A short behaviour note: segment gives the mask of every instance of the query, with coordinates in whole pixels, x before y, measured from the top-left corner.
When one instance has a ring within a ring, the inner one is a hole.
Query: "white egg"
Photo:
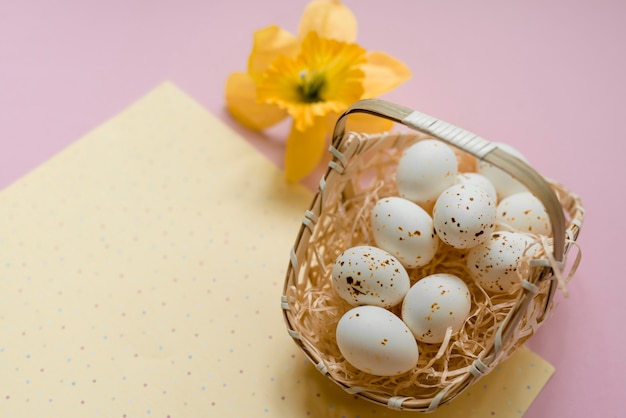
[[[347,361],[359,370],[378,376],[392,376],[401,374],[415,367],[419,357],[418,345],[412,334],[402,320],[388,310],[374,306],[361,306],[352,309],[342,316],[336,330],[336,337],[338,348]]]
[[[542,203],[539,199],[529,192],[524,192],[511,195],[500,201],[497,207],[497,222],[505,224],[518,231],[549,236],[551,232],[551,224],[546,210]]]
[[[428,139],[416,142],[404,151],[397,168],[396,179],[398,191],[400,196],[418,203],[423,204],[434,202],[442,191],[453,184],[458,170],[458,164],[456,156],[451,147],[440,141]]]
[[[516,232],[501,231],[492,233],[489,240],[471,249],[468,254],[467,265],[471,276],[478,284],[486,290],[497,293],[507,293],[514,284],[519,283],[519,278],[516,272],[519,262],[528,247],[528,256],[533,254],[539,249],[538,245],[531,247],[535,242],[530,236]]]
[[[477,166],[476,172],[488,178],[495,188],[499,199],[501,199],[515,193],[527,191],[527,188],[521,183],[506,172],[501,169],[490,164],[480,159]],[[499,148],[520,159],[525,162],[528,162],[524,155],[513,147],[504,143],[495,143]]]
[[[448,327],[452,327],[452,334],[457,333],[463,326],[469,314],[471,306],[471,297],[469,289],[463,280],[452,274],[439,273],[422,278],[413,285],[405,297],[402,307],[402,318],[417,340],[426,343],[441,343],[444,339]]]
[[[488,178],[480,174],[472,172],[466,172],[457,174],[456,184],[471,184],[479,186],[485,189],[489,194],[492,198],[494,202],[497,202],[497,193],[494,186]]]
[[[439,241],[433,230],[433,221],[431,217],[425,210],[415,203],[406,199],[392,196],[378,200],[372,211],[371,217],[373,237],[377,246],[387,251],[397,258],[406,268],[413,268],[428,264],[435,255]]]
[[[433,209],[433,220],[436,233],[443,242],[452,247],[459,249],[470,248],[486,240],[494,229],[496,217],[496,205],[492,198],[484,188],[471,184],[459,184],[450,187],[443,192],[437,200]]]
[[[371,246],[356,246],[344,251],[335,261],[332,271],[332,285],[341,297],[353,306],[360,305],[374,305],[388,308],[399,304],[410,287],[410,280],[408,274],[402,264],[394,256],[379,248]]]

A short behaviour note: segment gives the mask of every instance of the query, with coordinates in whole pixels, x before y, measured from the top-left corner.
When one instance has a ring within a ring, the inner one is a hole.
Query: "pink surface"
[[[550,321],[535,336],[529,346],[556,366],[557,372],[525,416],[530,417],[624,417],[622,397],[626,387],[623,322],[626,315],[624,267],[619,264],[625,228],[621,218],[626,211],[622,182],[625,178],[622,120],[624,113],[626,58],[624,52],[626,3],[618,1],[527,1],[523,2],[393,0],[382,2],[345,1],[356,14],[360,24],[359,43],[369,49],[381,49],[405,61],[415,74],[411,81],[384,97],[469,129],[492,141],[508,142],[523,152],[540,172],[567,185],[582,197],[588,213],[580,240],[584,260],[571,286],[569,299],[559,298],[559,304]],[[276,23],[293,32],[306,1],[222,2],[196,1],[123,1],[91,2],[65,0],[54,2],[38,1],[4,2],[0,6],[0,188],[4,188],[165,80],[172,81],[233,127],[281,165],[281,139],[252,133],[236,127],[223,109],[223,83],[229,72],[245,69],[253,30]]]

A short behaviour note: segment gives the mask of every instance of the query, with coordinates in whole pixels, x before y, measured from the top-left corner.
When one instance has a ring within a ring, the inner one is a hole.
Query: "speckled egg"
[[[485,290],[496,293],[506,293],[520,280],[516,272],[518,264],[527,249],[527,255],[533,255],[539,248],[537,243],[530,236],[516,232],[501,231],[492,233],[489,240],[471,249],[468,254],[467,264],[471,277]]]
[[[488,178],[480,174],[471,172],[467,172],[463,173],[459,173],[457,176],[456,184],[471,184],[479,186],[485,189],[489,194],[492,198],[494,202],[497,202],[497,193],[494,186]]]
[[[459,184],[450,187],[443,192],[437,200],[433,209],[433,220],[436,233],[443,242],[452,247],[459,249],[470,248],[486,240],[494,229],[496,217],[496,205],[493,199],[485,189],[479,186],[471,184]]]
[[[490,164],[480,159],[477,165],[476,172],[488,178],[495,188],[499,199],[502,199],[512,194],[520,192],[527,191],[527,188],[521,183],[506,172],[501,169]],[[497,147],[503,150],[525,162],[528,162],[522,153],[510,145],[503,143],[496,143]]]
[[[551,234],[551,224],[546,210],[542,203],[539,199],[529,192],[523,192],[511,195],[500,201],[497,207],[497,222],[505,224],[517,231],[535,234],[539,234],[547,236]]]
[[[386,251],[377,247],[364,245],[350,248],[343,252],[336,260],[332,269],[332,283],[334,288],[341,297],[353,306],[360,305],[374,305],[386,308],[392,307],[400,303],[410,287],[410,280],[407,272],[401,263],[392,255]]]
[[[393,376],[401,374],[415,367],[419,357],[418,345],[412,334],[404,322],[394,314],[386,309],[375,306],[361,306],[352,309],[342,316],[337,326],[336,337],[338,348],[347,361],[358,369],[371,374],[381,376]]]
[[[456,156],[450,146],[438,140],[429,140],[418,141],[405,150],[399,161],[396,174],[398,192],[400,196],[420,204],[427,204],[435,201],[440,193],[455,182],[455,177],[458,172],[458,164]]]
[[[371,218],[373,237],[377,246],[387,251],[397,258],[406,268],[413,268],[425,265],[430,262],[436,253],[439,240],[433,231],[433,221],[431,217],[425,210],[415,203],[404,198],[392,196],[378,200],[372,211]]]
[[[463,326],[469,314],[471,307],[471,295],[466,283],[458,277],[451,274],[439,273],[422,278],[411,287],[404,300],[401,313],[402,318],[417,340],[426,343],[441,343],[444,339],[449,326],[454,336]]]

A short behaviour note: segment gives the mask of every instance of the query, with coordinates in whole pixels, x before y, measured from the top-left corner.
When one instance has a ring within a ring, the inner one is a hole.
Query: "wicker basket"
[[[552,306],[556,288],[564,285],[563,271],[565,256],[577,238],[585,213],[578,197],[560,185],[545,179],[525,163],[480,137],[437,119],[385,101],[373,99],[357,102],[344,113],[337,122],[330,151],[333,157],[310,207],[306,212],[292,252],[283,290],[282,307],[288,332],[318,370],[350,393],[393,409],[428,412],[450,401],[492,369],[531,336],[546,318]],[[543,250],[517,265],[521,284],[508,294],[491,296],[470,281],[467,271],[454,258],[463,256],[462,251],[449,251],[418,271],[409,271],[412,280],[443,269],[465,279],[472,291],[472,312],[460,334],[440,345],[420,345],[420,359],[415,369],[394,378],[369,375],[354,368],[343,358],[336,345],[335,330],[339,318],[351,307],[334,293],[330,278],[332,266],[338,255],[351,246],[372,243],[369,214],[377,199],[397,194],[394,177],[397,164],[404,149],[423,138],[436,138],[506,171],[521,182],[542,201],[551,221],[552,233],[550,237],[538,236]],[[371,135],[345,133],[346,118],[353,113],[364,113],[393,120],[414,129],[408,132]]]

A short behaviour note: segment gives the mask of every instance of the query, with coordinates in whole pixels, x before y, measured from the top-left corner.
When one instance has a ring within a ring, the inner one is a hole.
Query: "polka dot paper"
[[[280,297],[291,246],[312,193],[300,186],[286,184],[279,170],[231,130],[170,83],[165,83],[34,171],[0,193],[0,417],[347,417],[391,417],[408,416],[354,398],[325,379],[301,354],[286,332],[280,307]],[[432,417],[521,416],[553,371],[552,367],[525,347],[450,405],[441,408]]]

